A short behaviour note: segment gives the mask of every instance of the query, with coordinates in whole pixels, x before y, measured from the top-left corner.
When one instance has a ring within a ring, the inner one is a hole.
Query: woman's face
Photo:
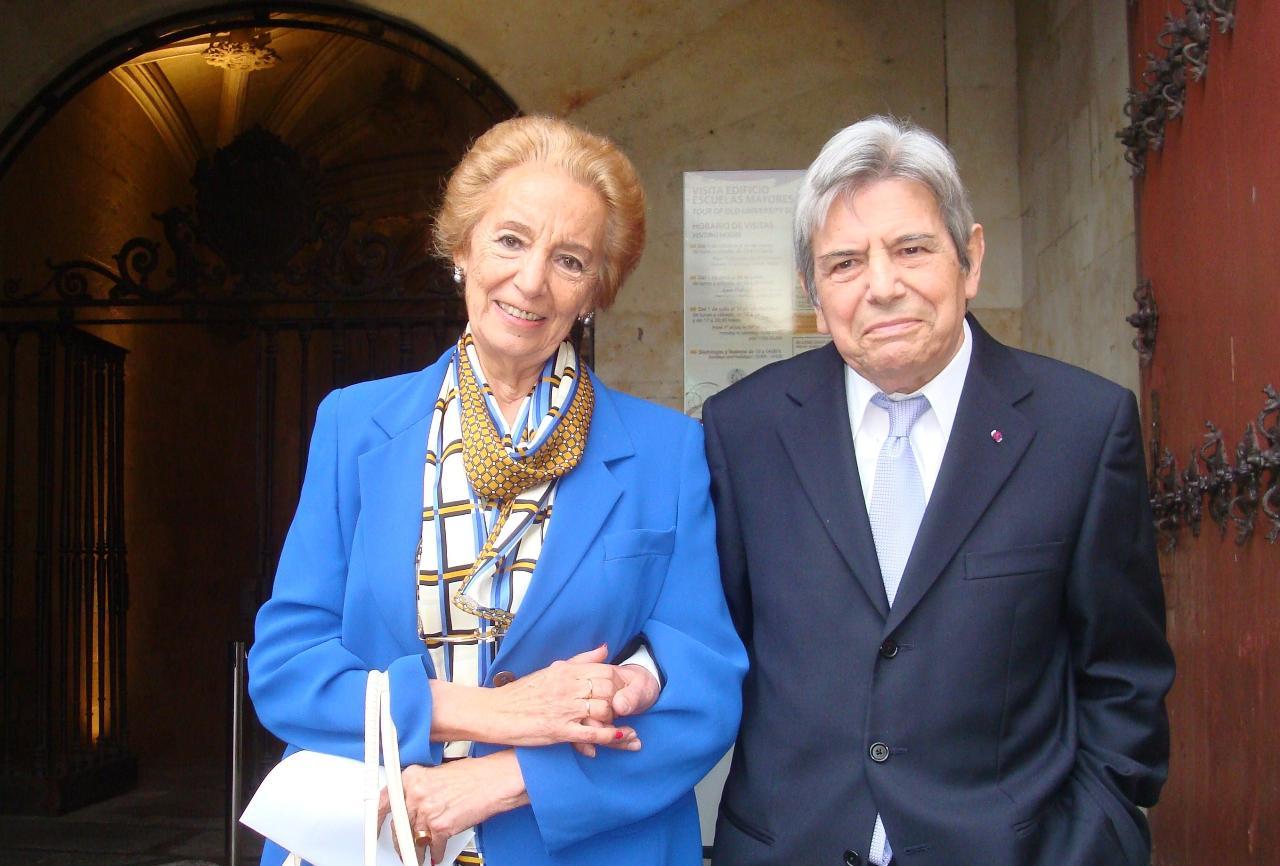
[[[527,384],[519,380],[534,374],[568,334],[576,318],[591,310],[603,262],[606,207],[598,192],[573,180],[564,170],[534,162],[506,170],[491,186],[487,208],[471,232],[467,249],[454,258],[465,274],[465,300],[473,338],[487,377],[505,379],[512,386]]]

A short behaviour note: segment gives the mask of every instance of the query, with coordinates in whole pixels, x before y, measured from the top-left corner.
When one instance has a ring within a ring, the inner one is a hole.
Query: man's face
[[[886,393],[912,393],[935,377],[955,355],[963,340],[962,324],[968,300],[977,295],[984,246],[982,228],[974,224],[968,243],[970,270],[965,273],[931,192],[919,182],[895,178],[878,181],[853,195],[836,198],[822,226],[813,239],[818,330],[829,335],[847,364]]]

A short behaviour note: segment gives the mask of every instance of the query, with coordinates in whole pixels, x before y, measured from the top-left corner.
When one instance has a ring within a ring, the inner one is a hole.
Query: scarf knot
[[[585,450],[595,395],[590,379],[578,365],[576,355],[566,343],[548,363],[517,418],[516,429],[524,428],[517,437],[499,431],[497,405],[474,357],[474,340],[469,331],[460,339],[456,355],[462,431],[461,440],[465,471],[477,495],[492,503],[508,502],[520,493],[546,481],[562,477],[579,463]],[[538,394],[545,386],[547,394]],[[536,405],[545,401],[545,408]]]

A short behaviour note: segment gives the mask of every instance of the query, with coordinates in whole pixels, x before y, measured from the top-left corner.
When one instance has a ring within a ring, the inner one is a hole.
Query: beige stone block
[[[1013,0],[950,0],[946,3],[947,65],[948,84],[952,88],[985,87],[1001,87],[1013,82],[1012,72],[1017,63],[1016,29]]]
[[[1048,235],[1053,238],[1062,233],[1071,223],[1071,214],[1068,208],[1068,199],[1071,189],[1071,176],[1069,158],[1070,150],[1065,133],[1046,151],[1042,161],[1045,167],[1045,185],[1037,192],[1043,197],[1049,207],[1046,214]]]
[[[912,115],[918,108],[910,94],[915,83],[933,80],[941,85],[941,11],[919,2],[904,3],[893,11],[863,10],[867,15],[845,4],[806,2],[802,12],[787,4],[748,2],[710,28],[686,40],[629,78],[627,88],[591,102],[573,114],[586,122],[617,131],[638,150],[667,149],[749,117],[767,114],[795,99],[808,99],[809,113],[822,116],[830,133],[854,118],[831,117],[825,101],[848,89],[881,95],[876,109]],[[797,62],[798,46],[803,46],[804,62]]]
[[[1104,319],[1098,322],[1095,334],[1098,341],[1091,349],[1090,357],[1103,359],[1096,368],[1105,376],[1133,388],[1137,383],[1137,354],[1132,345],[1136,332],[1124,319],[1136,309],[1133,291],[1136,281],[1136,260],[1132,238],[1118,244],[1095,261],[1092,271],[1095,278],[1096,296],[1094,300],[1099,310],[1105,310]]]
[[[1064,132],[1066,121],[1082,108],[1087,101],[1085,90],[1081,86],[1081,62],[1087,55],[1089,40],[1089,14],[1083,0],[1050,4],[1049,17],[1045,19],[1027,15],[1023,8],[1037,0],[1023,0],[1020,4],[1018,39],[1019,73],[1019,106],[1022,117],[1023,145],[1037,155],[1046,142],[1051,142]],[[1024,19],[1035,24],[1029,30],[1020,27]]]
[[[1113,67],[1120,63],[1125,70],[1122,80],[1127,86],[1128,20],[1129,11],[1127,5],[1109,0],[1082,0],[1089,8],[1091,68],[1094,76],[1092,84],[1097,90],[1104,91],[1112,86]]]
[[[1077,274],[1086,271],[1091,268],[1095,259],[1096,251],[1093,244],[1093,234],[1091,230],[1091,223],[1094,217],[1090,214],[1084,217],[1073,225],[1065,239],[1067,243],[1067,251],[1072,271]]]
[[[984,235],[986,243],[979,297],[983,306],[988,308],[1019,309],[1023,302],[1022,279],[1022,221],[1016,217],[991,220],[984,223]]]
[[[1008,86],[950,87],[948,94],[950,143],[979,221],[1017,214],[1020,210],[1016,89]]]
[[[1053,231],[1052,223],[1055,209],[1049,197],[1049,177],[1051,158],[1045,157],[1032,160],[1024,156],[1022,164],[1020,191],[1023,208],[1023,226],[1024,242],[1029,243],[1037,253],[1052,235]],[[1033,257],[1025,260],[1029,262],[1035,261]]]
[[[1059,31],[1065,27],[1070,17],[1079,13],[1082,8],[1086,8],[1091,0],[1043,0],[1049,8],[1049,24],[1051,32]]]
[[[624,86],[639,72],[692,42],[688,36],[713,31],[721,21],[733,18],[740,9],[751,4],[742,0],[713,0],[692,4],[677,0],[654,0],[641,4],[629,4],[622,11],[614,4],[573,4],[571,8],[551,0],[528,0],[517,7],[494,0],[470,0],[466,3],[425,4],[417,0],[372,0],[371,6],[421,26],[456,47],[488,71],[526,111],[535,110],[564,114]],[[573,40],[572,50],[555,50],[554,46],[564,46],[567,37]]]
[[[1014,15],[1018,69],[1025,71],[1034,71],[1038,64],[1045,62],[1043,53],[1033,49],[1037,41],[1046,42],[1050,27],[1050,10],[1048,4],[1041,0],[1014,0]]]
[[[1099,85],[1094,91],[1090,100],[1090,111],[1094,121],[1095,147],[1101,166],[1117,162],[1124,163],[1124,147],[1116,136],[1129,122],[1123,110],[1127,100],[1128,68],[1122,57],[1110,63],[1100,72]],[[1127,176],[1129,171],[1126,162],[1124,171]]]
[[[1052,291],[1040,292],[1023,310],[1023,339],[1027,348],[1089,369],[1131,388],[1137,388],[1137,360],[1131,346],[1133,332],[1124,320],[1132,305],[1133,246],[1122,242],[1078,272],[1071,281],[1062,283]]]
[[[1064,246],[1060,238],[1038,252],[1036,259],[1037,298],[1043,298],[1059,294],[1074,276],[1074,268],[1070,265],[1068,257],[1063,254]]]
[[[1087,218],[1090,212],[1091,193],[1094,183],[1093,137],[1090,124],[1088,110],[1083,110],[1072,118],[1069,124],[1065,143],[1067,164],[1066,191],[1067,219],[1073,224]]]
[[[1023,339],[1025,348],[1071,363],[1080,364],[1082,355],[1078,350],[1079,337],[1089,326],[1086,320],[1087,312],[1078,308],[1084,285],[1080,280],[1072,285],[1073,291],[1063,291],[1061,285],[1050,291],[1042,291],[1033,302],[1024,309],[1023,324]]]
[[[1026,230],[1028,221],[1035,222],[1037,209],[1033,208],[1024,213],[1023,228],[1021,238],[1021,254],[1022,272],[1021,295],[1023,307],[1036,296],[1039,290],[1037,237],[1031,232]]]
[[[1111,164],[1095,189],[1096,193],[1091,212],[1092,247],[1099,253],[1105,253],[1120,243],[1132,239],[1135,231],[1133,189],[1127,170],[1127,164]]]
[[[601,314],[597,323],[596,346],[596,369],[603,380],[613,388],[678,409],[683,407],[683,311],[620,313],[612,310]],[[627,289],[644,290],[642,286],[631,286]]]
[[[996,309],[975,306],[970,308],[985,330],[1002,343],[1018,348],[1022,348],[1022,311],[1018,309]]]

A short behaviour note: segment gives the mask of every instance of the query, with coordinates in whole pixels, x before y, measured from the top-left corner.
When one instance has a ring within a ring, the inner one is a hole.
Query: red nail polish
[[[624,733],[621,731],[615,731],[614,739],[619,740],[624,737]]]

